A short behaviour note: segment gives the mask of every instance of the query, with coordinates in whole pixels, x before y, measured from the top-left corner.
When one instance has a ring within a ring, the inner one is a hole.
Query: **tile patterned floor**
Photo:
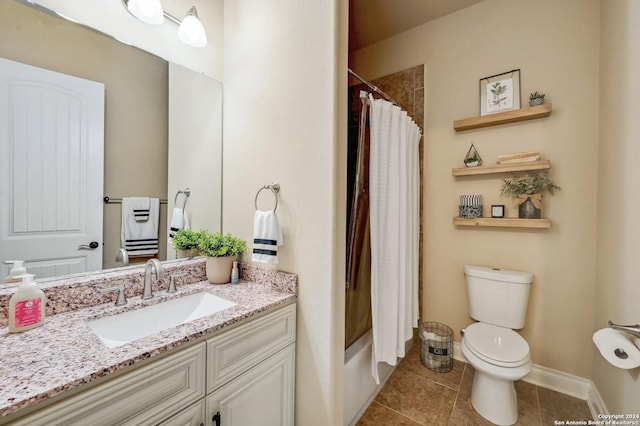
[[[424,367],[421,362],[418,348],[414,346],[400,364],[357,424],[361,426],[376,425],[404,426],[435,425],[470,426],[493,425],[474,411],[471,405],[470,398],[474,370],[472,366],[455,360],[453,371],[446,373],[436,373]],[[519,418],[517,425],[530,426],[553,425],[555,420],[593,420],[586,401],[578,399],[518,380],[515,386],[518,399]]]

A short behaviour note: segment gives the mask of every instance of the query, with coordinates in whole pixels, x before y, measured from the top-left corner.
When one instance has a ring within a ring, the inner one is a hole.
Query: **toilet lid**
[[[468,347],[478,356],[486,361],[497,365],[510,366],[516,366],[521,364],[529,358],[529,347],[525,339],[513,330],[484,323],[476,323],[466,328],[464,336]]]

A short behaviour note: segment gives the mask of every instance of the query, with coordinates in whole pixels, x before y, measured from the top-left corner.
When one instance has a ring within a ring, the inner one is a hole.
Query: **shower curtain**
[[[352,90],[353,101],[352,108],[357,111],[355,104],[358,98],[361,106],[357,128],[357,140],[355,146],[355,152],[349,154],[356,158],[350,160],[353,176],[348,179],[353,182],[350,199],[347,241],[346,297],[345,324],[345,350],[371,328],[371,321],[370,250],[369,191],[369,151],[368,106],[367,92],[361,92],[359,96]]]
[[[369,94],[370,112],[370,165],[369,176],[371,267],[371,298],[373,338],[372,373],[375,380],[379,384],[378,363],[382,361],[395,366],[397,358],[405,356],[405,342],[413,337],[413,327],[417,326],[418,316],[419,192],[419,152],[420,130],[404,110],[384,100],[376,100]]]

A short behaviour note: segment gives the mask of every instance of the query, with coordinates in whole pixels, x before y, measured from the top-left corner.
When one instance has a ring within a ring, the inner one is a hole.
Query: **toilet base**
[[[515,424],[518,418],[517,398],[513,381],[495,378],[476,369],[472,387],[471,402],[475,410],[483,417],[497,425],[511,425]]]

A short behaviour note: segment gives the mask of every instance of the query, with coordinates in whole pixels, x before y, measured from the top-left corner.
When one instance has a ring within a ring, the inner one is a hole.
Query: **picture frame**
[[[491,217],[494,218],[504,218],[505,210],[505,205],[491,205]]]
[[[479,79],[480,87],[480,115],[483,116],[513,110],[521,109],[520,82],[520,68]]]

